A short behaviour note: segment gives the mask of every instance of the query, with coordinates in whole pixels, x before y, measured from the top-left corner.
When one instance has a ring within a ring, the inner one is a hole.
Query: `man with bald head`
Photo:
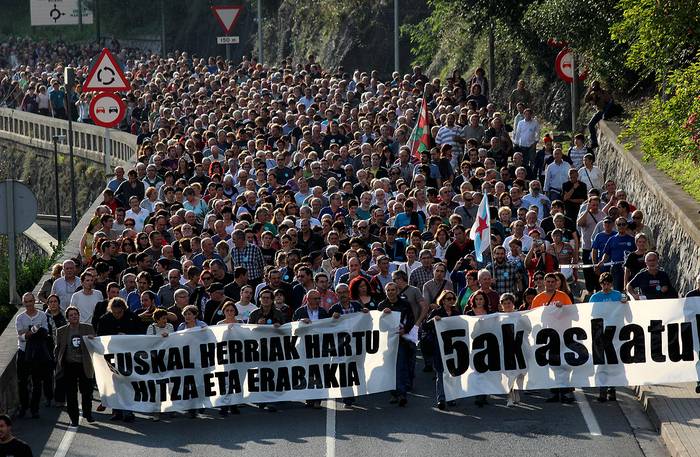
[[[60,302],[60,306],[63,311],[69,306],[71,297],[81,285],[81,279],[76,275],[77,269],[75,262],[69,259],[63,262],[62,276],[54,281],[51,291],[52,294],[56,294],[59,298]]]

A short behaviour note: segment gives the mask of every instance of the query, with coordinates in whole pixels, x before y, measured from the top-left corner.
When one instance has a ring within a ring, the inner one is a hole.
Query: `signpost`
[[[121,91],[129,91],[131,87],[120,66],[111,52],[105,47],[97,58],[86,79],[83,85],[83,92],[96,91],[112,92]]]
[[[557,54],[555,61],[555,69],[559,78],[570,85],[571,89],[572,135],[576,134],[576,127],[578,107],[578,87],[575,81],[584,81],[587,75],[585,71],[580,74],[578,73],[577,65],[574,52],[566,47]]]
[[[122,69],[110,51],[105,47],[96,60],[83,85],[83,91],[100,92],[92,98],[89,108],[90,116],[94,123],[105,128],[105,163],[106,171],[109,171],[111,148],[111,141],[109,129],[117,126],[124,119],[127,109],[126,104],[116,92],[131,90],[131,86]]]
[[[113,93],[103,92],[93,97],[89,107],[90,117],[96,125],[108,128],[116,127],[124,117],[126,113],[126,106],[121,97]]]
[[[226,46],[226,59],[230,60],[230,44],[239,44],[240,41],[238,36],[229,36],[240,16],[244,6],[212,6],[212,11],[223,30],[226,36],[217,37],[217,44]]]
[[[86,0],[30,0],[30,17],[32,26],[74,25],[93,24],[93,13],[85,6]]]
[[[19,297],[16,290],[16,255],[15,238],[17,233],[22,233],[34,223],[37,213],[37,200],[30,188],[18,180],[6,180],[0,183],[0,233],[7,235],[8,251],[9,283],[9,303],[19,303]]]

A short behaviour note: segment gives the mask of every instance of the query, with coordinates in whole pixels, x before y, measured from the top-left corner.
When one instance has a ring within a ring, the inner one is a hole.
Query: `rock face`
[[[653,164],[643,162],[639,152],[626,150],[618,143],[617,136],[619,129],[615,124],[607,124],[603,121],[599,125],[599,138],[600,146],[597,156],[597,163],[605,173],[607,179],[613,179],[626,191],[631,202],[644,212],[644,221],[652,230],[661,259],[662,266],[675,282],[681,295],[696,287],[695,279],[700,271],[700,204],[687,195],[666,175],[655,168]]]
[[[384,0],[369,2],[361,0],[351,0],[334,4],[320,3],[314,0],[282,0],[275,11],[271,8],[265,11],[266,17],[264,48],[266,61],[276,63],[287,57],[292,57],[295,62],[302,61],[311,53],[317,55],[317,60],[327,68],[343,66],[345,71],[351,72],[355,69],[376,70],[385,78],[394,70],[394,4],[393,0]],[[415,0],[401,0],[399,16],[401,24],[415,23],[427,16],[429,10],[425,1]],[[410,69],[410,44],[408,37],[400,36],[400,67],[403,74]]]
[[[24,181],[32,190],[35,194],[38,202],[38,212],[45,214],[56,214],[54,174],[54,156],[53,151],[46,151],[39,148],[20,144],[10,140],[0,139],[0,179],[16,179]],[[101,165],[77,157],[74,159],[75,165],[77,214],[81,215],[85,212],[104,189],[106,180],[104,169]],[[61,197],[61,214],[70,215],[70,196],[69,161],[67,156],[59,155],[59,186]]]

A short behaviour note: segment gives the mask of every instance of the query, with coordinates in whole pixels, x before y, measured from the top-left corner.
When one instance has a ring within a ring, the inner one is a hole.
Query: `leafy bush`
[[[61,254],[62,248],[60,245],[55,247],[52,255],[42,254],[31,254],[22,262],[18,262],[17,269],[17,291],[20,296],[24,293],[33,290],[47,270],[54,264]],[[15,313],[17,308],[13,305],[8,303],[9,291],[9,264],[6,246],[6,237],[3,236],[0,242],[0,332],[2,332],[12,317]]]
[[[665,102],[660,94],[635,111],[627,129],[623,134],[622,139],[631,140],[640,147],[645,159],[654,161],[658,167],[667,173],[682,186],[684,190],[700,201],[700,116],[700,60],[683,69],[677,70],[670,75],[666,91],[668,98]]]

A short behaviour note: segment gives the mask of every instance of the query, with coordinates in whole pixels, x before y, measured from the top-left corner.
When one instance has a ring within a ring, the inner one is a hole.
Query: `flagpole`
[[[495,269],[495,261],[493,253],[493,246],[490,238],[491,236],[491,220],[490,211],[488,211],[489,217],[489,246],[491,257],[492,272],[493,280],[497,279],[496,278]],[[486,200],[486,204],[487,208],[489,207],[488,196],[486,193],[483,198],[487,199]]]

